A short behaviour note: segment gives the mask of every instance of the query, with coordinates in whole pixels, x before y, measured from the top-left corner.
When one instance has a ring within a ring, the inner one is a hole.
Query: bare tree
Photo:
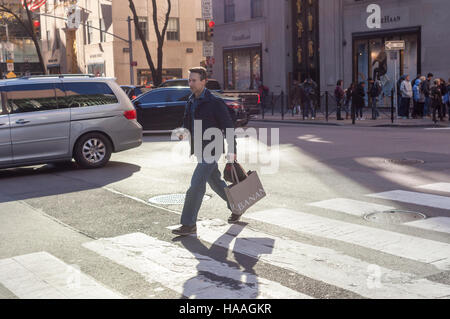
[[[152,72],[153,84],[158,87],[162,82],[162,74],[163,52],[163,47],[164,43],[170,14],[171,10],[171,0],[167,0],[167,12],[162,16],[158,16],[157,0],[152,0],[153,15],[152,15],[154,27],[157,39],[157,54],[156,67],[150,52],[147,44],[147,40],[141,29],[139,24],[139,20],[133,0],[129,0],[129,6],[133,15],[133,19],[135,27],[143,46],[148,64]],[[162,22],[163,26],[162,30],[160,30],[159,22]]]
[[[26,1],[25,0],[24,5],[26,12],[27,17],[26,19],[22,17],[20,12],[16,11],[11,7],[5,4],[0,4],[0,13],[5,13],[9,14],[16,19],[26,32],[31,38],[35,46],[41,68],[43,74],[47,73],[46,72],[45,66],[37,36],[34,30],[32,16]]]

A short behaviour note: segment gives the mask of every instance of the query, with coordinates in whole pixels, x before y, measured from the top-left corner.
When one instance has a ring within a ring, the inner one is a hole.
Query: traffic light
[[[37,20],[33,20],[32,25],[33,23],[33,29],[35,34],[38,39],[40,39],[40,22]]]
[[[206,20],[206,36],[205,40],[208,41],[212,41],[212,39],[214,35],[214,30],[215,22],[211,20]]]

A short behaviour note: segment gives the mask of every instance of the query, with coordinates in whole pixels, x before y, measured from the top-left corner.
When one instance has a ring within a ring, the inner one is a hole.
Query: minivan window
[[[68,102],[66,96],[64,89],[64,87],[62,83],[56,83],[55,86],[56,97],[58,106],[58,109],[67,108],[69,108]]]
[[[65,82],[64,86],[67,98],[67,104],[72,108],[77,107],[81,107],[114,104],[119,103],[117,98],[110,87],[106,83],[94,82]]]
[[[42,84],[37,84],[15,85],[7,86],[8,104],[11,113],[20,113],[40,111],[53,110],[58,109],[54,87],[52,83],[46,83]]]

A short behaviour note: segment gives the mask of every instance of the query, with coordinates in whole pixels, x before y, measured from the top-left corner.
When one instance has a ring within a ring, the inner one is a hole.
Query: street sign
[[[212,42],[203,42],[203,57],[209,57],[214,55],[214,43]]]
[[[386,41],[385,46],[386,50],[404,50],[405,48],[405,41],[401,40],[397,40],[399,41]]]
[[[212,0],[202,0],[201,6],[202,12],[202,19],[208,20],[212,20],[213,18],[212,4]]]

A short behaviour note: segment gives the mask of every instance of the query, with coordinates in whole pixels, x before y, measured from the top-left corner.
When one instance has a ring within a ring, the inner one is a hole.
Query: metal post
[[[329,98],[328,91],[326,91],[326,106],[325,104],[326,108],[326,120],[328,123],[329,111]]]
[[[281,95],[281,110],[282,120],[284,120],[284,93],[282,90]]]
[[[352,124],[355,125],[355,116],[356,118],[355,110],[355,106],[353,102],[351,108]]]
[[[392,88],[391,93],[391,122],[394,123],[394,88]]]
[[[272,97],[271,101],[272,107],[272,117],[274,114],[274,92],[272,92]]]
[[[128,25],[128,35],[129,53],[130,72],[130,84],[133,85],[134,85],[134,80],[133,61],[133,56],[132,41],[131,26],[131,22],[132,20],[130,16],[129,15],[127,19]]]

